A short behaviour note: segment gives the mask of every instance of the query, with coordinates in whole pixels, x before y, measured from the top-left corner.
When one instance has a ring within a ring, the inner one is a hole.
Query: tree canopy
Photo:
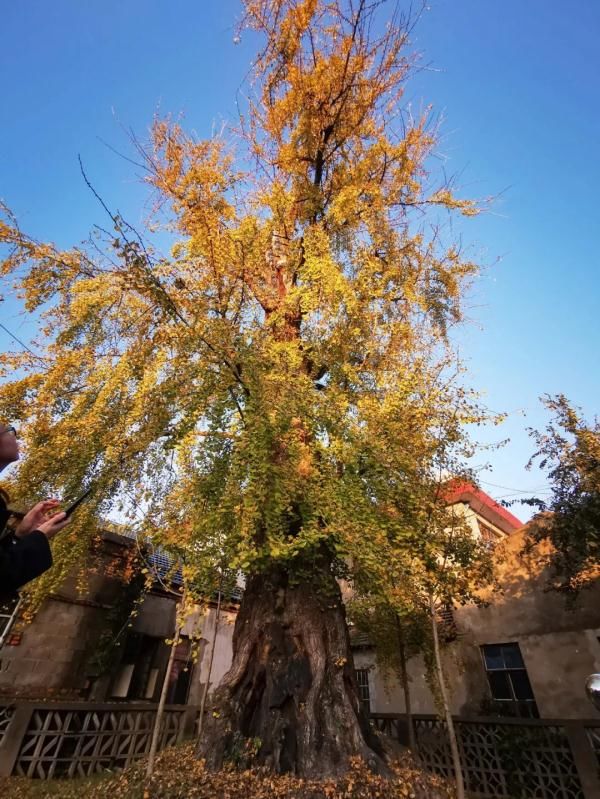
[[[551,487],[550,500],[535,498],[525,501],[543,513],[530,526],[530,543],[549,541],[552,545],[551,562],[553,587],[573,595],[597,578],[600,572],[600,425],[597,420],[590,424],[583,417],[581,410],[577,408],[563,395],[543,397],[543,402],[553,417],[543,432],[531,430],[537,449],[529,464],[530,468],[537,460],[539,468],[547,471]]]
[[[13,280],[27,310],[43,312],[37,354],[19,352],[2,355],[1,415],[22,425],[27,452],[14,483],[18,495],[30,498],[57,492],[76,497],[84,486],[94,486],[93,498],[56,543],[58,566],[50,580],[59,579],[85,552],[87,532],[113,509],[128,511],[163,544],[206,552],[252,572],[276,561],[289,564],[322,541],[366,568],[377,560],[383,526],[402,526],[383,510],[403,492],[402,501],[411,501],[408,477],[418,475],[447,420],[474,422],[482,416],[457,379],[456,359],[447,341],[448,327],[461,320],[461,297],[477,268],[449,238],[443,214],[475,215],[475,203],[461,198],[435,167],[436,130],[429,110],[415,119],[403,103],[404,85],[411,72],[410,23],[391,2],[311,0],[246,0],[243,24],[259,42],[247,102],[237,125],[208,140],[195,140],[169,119],[156,119],[147,142],[135,142],[156,209],[146,231],[139,232],[111,210],[108,230],[96,226],[88,242],[65,251],[27,236],[5,208],[0,237],[6,248],[0,274]],[[177,239],[170,253],[162,255],[152,234],[159,226]]]

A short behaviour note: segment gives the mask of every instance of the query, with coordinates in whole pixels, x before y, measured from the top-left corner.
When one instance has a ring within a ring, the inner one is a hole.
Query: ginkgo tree
[[[396,422],[396,450],[403,450],[409,472],[415,442],[461,395],[447,390],[454,361],[447,340],[448,328],[461,320],[461,299],[477,268],[450,238],[445,220],[454,214],[475,215],[475,203],[458,197],[445,176],[435,172],[436,133],[430,111],[413,118],[402,97],[411,69],[410,20],[386,0],[245,0],[242,26],[258,43],[247,99],[237,128],[200,142],[166,119],[154,122],[148,143],[135,142],[156,209],[151,230],[162,224],[177,240],[168,257],[159,252],[149,231],[138,232],[113,212],[107,234],[65,252],[25,235],[7,211],[0,232],[6,251],[1,275],[13,278],[28,310],[44,311],[36,349],[3,357],[0,414],[22,426],[28,451],[15,478],[14,493],[31,497],[59,491],[69,498],[91,485],[94,494],[55,545],[56,567],[34,590],[39,598],[84,558],[89,538],[101,519],[119,506],[138,509],[146,537],[219,563],[226,551],[229,568],[244,571],[246,585],[234,632],[232,665],[216,694],[201,750],[212,768],[240,755],[251,740],[254,759],[275,769],[309,776],[342,772],[350,755],[362,755],[374,768],[384,768],[382,747],[372,732],[357,695],[344,610],[337,579],[354,567],[377,575],[386,535],[381,511],[397,487],[363,470],[384,409]]]

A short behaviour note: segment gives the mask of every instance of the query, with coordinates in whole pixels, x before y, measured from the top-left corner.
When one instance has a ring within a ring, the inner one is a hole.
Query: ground
[[[214,773],[204,769],[203,762],[196,759],[191,743],[164,750],[157,758],[154,778],[144,780],[145,761],[119,774],[109,774],[84,780],[44,781],[15,778],[0,778],[0,795],[14,799],[257,799],[450,799],[455,795],[447,783],[420,770],[406,757],[394,764],[392,779],[386,779],[372,773],[358,760],[354,761],[347,775],[335,781],[308,781],[289,776],[276,776],[257,770],[238,771],[226,770]]]

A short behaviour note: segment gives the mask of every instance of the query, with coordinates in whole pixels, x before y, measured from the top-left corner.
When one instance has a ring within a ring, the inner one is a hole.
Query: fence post
[[[564,727],[573,756],[585,799],[597,799],[600,795],[600,781],[596,756],[590,743],[583,723],[566,721]]]
[[[395,725],[391,726],[396,728],[396,738],[403,746],[410,747],[410,735],[409,724],[412,723],[412,719],[409,720],[406,716],[404,716],[395,720]],[[417,752],[412,752],[413,756],[417,756]]]
[[[195,736],[196,719],[198,712],[198,707],[194,706],[187,706],[183,712],[180,722],[177,740],[178,743],[184,740],[194,738]]]
[[[6,730],[0,745],[0,776],[11,776],[20,751],[22,742],[28,728],[34,709],[34,705],[29,703],[16,704],[14,713]]]

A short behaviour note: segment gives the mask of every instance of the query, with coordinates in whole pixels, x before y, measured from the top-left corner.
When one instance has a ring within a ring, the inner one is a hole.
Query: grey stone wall
[[[67,601],[51,599],[46,602],[32,623],[23,629],[18,645],[4,645],[0,651],[0,694],[32,698],[45,698],[54,696],[77,697],[85,691],[87,677],[85,667],[86,655],[99,637],[103,628],[105,612],[102,608],[73,604]]]
[[[79,590],[75,573],[67,579],[57,593],[47,600],[30,623],[23,625],[18,619],[0,652],[0,696],[39,698],[59,697],[64,698],[77,698],[86,696],[89,673],[85,665],[106,626],[108,612],[123,590],[119,574],[127,552],[132,542],[109,533],[95,546],[90,559],[91,567],[87,575],[83,592]]]

